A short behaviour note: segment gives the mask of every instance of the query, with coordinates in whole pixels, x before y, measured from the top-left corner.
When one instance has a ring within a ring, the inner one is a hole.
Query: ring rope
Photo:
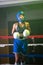
[[[28,44],[28,46],[43,46],[43,42],[42,44],[38,43],[39,44]],[[13,46],[13,44],[0,44],[0,47],[11,46]]]
[[[43,38],[43,35],[31,35],[26,38]],[[0,36],[0,39],[13,39],[13,36]]]
[[[36,38],[43,38],[43,35],[31,35],[26,38],[29,38],[33,40]],[[0,36],[0,39],[13,39],[13,36]],[[38,45],[43,46],[43,43],[39,44],[40,43],[36,44],[28,44],[28,46],[40,46]],[[13,44],[0,44],[0,47],[11,46],[13,46]]]
[[[32,53],[30,54],[24,55],[31,58],[35,57],[38,58],[43,58],[43,54],[36,54]],[[10,58],[14,58],[14,54],[0,54],[0,58],[9,57]]]
[[[32,57],[43,58],[43,54],[29,54],[25,56],[29,57]],[[0,58],[7,57],[11,58],[15,56],[12,54],[0,54]],[[43,35],[32,35],[30,36],[26,37],[28,38],[32,38],[30,39],[39,38],[43,38]],[[0,39],[13,39],[13,36],[0,36]],[[36,44],[28,44],[28,46],[40,46],[38,45],[43,46],[43,43],[39,44],[40,43]],[[0,47],[11,46],[13,46],[13,44],[0,44]]]

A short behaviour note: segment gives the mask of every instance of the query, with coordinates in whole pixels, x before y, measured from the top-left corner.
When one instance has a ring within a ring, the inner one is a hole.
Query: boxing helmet
[[[23,17],[21,20],[20,15],[23,15],[24,17],[24,12],[23,11],[19,11],[16,15],[16,18],[18,22],[23,22],[24,20],[24,19]]]

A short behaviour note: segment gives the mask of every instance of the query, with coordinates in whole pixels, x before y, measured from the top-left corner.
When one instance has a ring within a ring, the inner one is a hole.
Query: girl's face
[[[24,22],[24,15],[19,15],[18,20],[20,22]]]
[[[23,20],[24,20],[24,15],[20,15],[20,19]]]

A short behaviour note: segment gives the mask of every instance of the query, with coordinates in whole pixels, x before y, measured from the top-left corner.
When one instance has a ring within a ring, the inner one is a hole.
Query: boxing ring
[[[36,39],[41,39],[39,38],[43,39],[43,35],[31,35],[26,38],[31,39],[32,39],[32,42],[34,43],[30,43],[29,42],[28,47],[32,47],[33,45],[33,50],[32,51],[34,52],[35,47],[39,46],[43,47],[43,43],[37,43],[36,45],[35,40]],[[24,55],[30,58],[35,58],[33,57],[38,58],[42,58],[43,60],[43,54],[34,53],[30,53],[26,55]],[[14,57],[13,53],[11,54],[12,53],[8,54],[0,54],[0,58],[9,57],[9,58],[13,58]],[[0,39],[6,39],[4,40],[13,39],[13,36],[0,36]],[[0,48],[5,48],[3,47],[9,46],[9,47],[14,45],[12,44],[0,44]]]

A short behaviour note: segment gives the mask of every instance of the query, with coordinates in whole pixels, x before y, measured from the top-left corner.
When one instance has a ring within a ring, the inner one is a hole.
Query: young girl
[[[28,42],[27,43],[27,38],[24,38],[23,35],[23,31],[26,29],[30,30],[30,26],[29,22],[25,22],[24,18],[25,20],[24,13],[25,12],[21,11],[19,12],[18,12],[16,16],[17,20],[17,22],[13,24],[12,30],[12,34],[14,34],[14,32],[19,32],[20,34],[20,38],[19,39],[15,39],[14,37],[14,41],[13,52],[15,55],[15,65],[19,65],[19,59],[21,61],[21,65],[24,65],[24,58],[23,54],[26,54],[27,50],[27,46]],[[21,54],[21,58],[20,56]]]

